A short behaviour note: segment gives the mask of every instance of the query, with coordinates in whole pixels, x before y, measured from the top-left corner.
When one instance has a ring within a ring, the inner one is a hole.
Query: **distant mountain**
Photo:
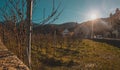
[[[36,23],[31,23],[33,24],[33,28],[37,27],[38,26],[40,25]]]
[[[56,30],[59,35],[63,30],[67,29],[71,31],[72,31],[77,27],[78,23],[74,22],[66,22],[68,23],[58,24],[52,24],[40,25],[36,27],[33,28],[34,32],[34,33],[38,33],[49,34],[47,33],[51,34],[55,34],[54,33]]]
[[[77,31],[81,32],[82,30],[82,34],[83,33],[87,32],[88,35],[92,30],[92,25],[93,27],[93,31],[99,33],[103,31],[104,30],[109,30],[107,31],[111,30],[111,26],[112,27],[109,23],[109,21],[108,23],[106,18],[99,18],[101,19],[97,19],[93,21],[89,21],[82,23],[78,26],[77,25],[76,31]],[[89,33],[88,34],[88,32],[89,32]]]
[[[61,28],[65,29],[68,28],[66,29],[72,28],[77,26],[79,24],[76,22],[68,22],[64,23],[58,26]]]

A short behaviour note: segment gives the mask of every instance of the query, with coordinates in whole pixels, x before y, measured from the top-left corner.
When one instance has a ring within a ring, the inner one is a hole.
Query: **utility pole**
[[[93,30],[94,26],[94,21],[92,21],[91,28],[91,39],[95,38],[94,37],[94,28]]]
[[[29,69],[31,70],[31,40],[32,26],[32,8],[33,0],[27,0],[27,17],[28,31],[28,42],[27,49],[28,63]]]

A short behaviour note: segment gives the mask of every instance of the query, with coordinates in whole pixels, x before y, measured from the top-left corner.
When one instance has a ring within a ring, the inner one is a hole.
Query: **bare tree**
[[[28,29],[28,45],[27,50],[28,48],[27,52],[28,50],[28,63],[30,70],[31,68],[31,38],[32,26],[32,8],[33,0],[27,0],[27,17]]]
[[[30,40],[31,36],[32,27],[31,14],[30,16],[32,9],[30,8],[31,6],[31,1],[33,1],[33,9],[36,9],[34,8],[39,7],[37,3],[39,3],[38,1],[40,0],[6,0],[6,2],[5,6],[1,7],[0,9],[0,13],[2,21],[4,21],[3,26],[3,38],[5,42],[5,38],[9,39],[9,41],[10,42],[15,39],[15,41],[19,50],[19,51],[13,49],[14,52],[15,50],[17,54],[18,53],[19,58],[26,61],[24,58],[26,57],[25,52],[27,51],[25,51],[27,46],[26,44],[28,41],[29,47],[31,43],[31,38]],[[44,12],[39,14],[44,14],[43,17],[44,19],[39,22],[40,24],[41,25],[53,23],[55,21],[56,21],[63,11],[63,9],[60,10],[61,4],[61,0],[57,6],[55,6],[55,0],[51,0],[52,2],[52,12],[48,15],[45,14],[45,8],[43,8],[44,10],[42,11]],[[26,47],[23,47],[23,45],[26,46]],[[30,62],[30,60],[31,58],[29,60],[29,64]],[[31,54],[30,56],[28,57],[31,57]],[[8,38],[12,38],[10,39]],[[30,39],[27,39],[28,38]],[[29,49],[30,51],[30,48]]]

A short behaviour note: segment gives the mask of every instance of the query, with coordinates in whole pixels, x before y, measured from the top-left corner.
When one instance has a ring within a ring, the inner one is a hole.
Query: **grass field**
[[[97,42],[91,40],[85,39],[81,40],[77,39],[68,39],[60,40],[62,39],[55,41],[57,42],[52,41],[53,39],[42,39],[38,41],[35,41],[32,45],[32,62],[33,62],[32,66],[34,70],[40,70],[38,69],[45,70],[119,70],[120,68],[120,48],[117,48],[108,44]]]

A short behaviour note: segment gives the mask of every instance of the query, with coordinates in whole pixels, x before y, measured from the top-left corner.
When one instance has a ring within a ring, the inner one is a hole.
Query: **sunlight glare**
[[[94,13],[95,14],[91,14],[91,20],[93,20],[97,19],[97,15]]]

